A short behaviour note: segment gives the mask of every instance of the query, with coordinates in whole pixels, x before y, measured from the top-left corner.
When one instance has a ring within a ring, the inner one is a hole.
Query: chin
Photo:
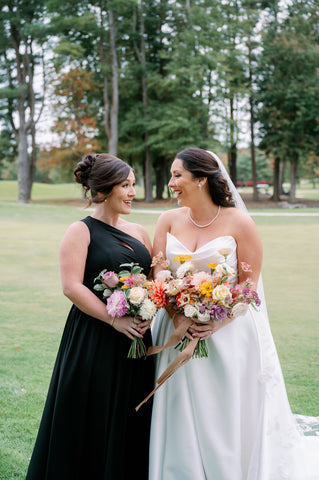
[[[189,206],[186,201],[181,198],[182,199],[177,199],[178,205],[182,207],[187,207]]]

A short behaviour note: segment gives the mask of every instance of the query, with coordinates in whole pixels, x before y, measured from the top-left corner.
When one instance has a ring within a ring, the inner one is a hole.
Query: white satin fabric
[[[149,480],[319,480],[319,436],[307,437],[307,444],[290,409],[280,365],[265,311],[257,312],[249,306],[248,313],[236,319],[206,340],[209,353],[209,358],[192,359],[182,367],[155,393],[151,431]],[[177,239],[168,233],[166,254],[173,268],[175,255],[192,254],[192,261],[199,269],[208,271],[207,262],[221,263],[223,258],[217,251],[222,247],[231,247],[233,251],[226,260],[233,268],[237,269],[236,242],[232,236],[220,236],[192,253]],[[164,345],[173,331],[173,323],[163,309],[155,320],[152,330],[154,345]],[[180,352],[176,349],[170,347],[157,355],[157,378]]]

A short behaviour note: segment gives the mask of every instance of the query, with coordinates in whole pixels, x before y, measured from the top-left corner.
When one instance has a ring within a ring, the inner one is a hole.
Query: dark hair
[[[189,148],[179,152],[175,157],[182,160],[184,168],[190,172],[194,178],[208,177],[207,178],[210,194],[213,201],[216,205],[227,207],[231,207],[235,205],[226,180],[222,175],[221,171],[217,162],[211,154],[205,150],[200,148]]]
[[[92,153],[87,155],[79,162],[74,170],[75,181],[83,186],[85,197],[89,202],[102,203],[111,193],[114,186],[119,184],[127,179],[131,169],[129,165],[120,159],[110,154],[105,153],[99,154]],[[104,193],[104,198],[97,197],[98,192]],[[88,192],[92,193],[90,197],[88,197]]]

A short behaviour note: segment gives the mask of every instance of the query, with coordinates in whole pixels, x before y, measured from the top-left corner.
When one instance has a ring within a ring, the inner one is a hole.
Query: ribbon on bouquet
[[[134,409],[138,411],[141,406],[148,401],[159,388],[163,385],[165,381],[169,378],[183,365],[188,362],[193,355],[197,344],[200,338],[197,337],[190,341],[184,350],[173,360],[162,374],[156,381],[157,385],[153,391]],[[163,350],[167,348],[175,345],[182,339],[193,322],[191,319],[187,319],[173,332],[164,346],[157,346],[149,347],[147,352],[147,356],[158,353]]]
[[[193,324],[193,320],[188,318],[180,324],[174,331],[169,338],[164,346],[152,346],[148,348],[147,352],[147,356],[151,355],[156,354],[169,347],[174,346],[184,337],[189,327]]]

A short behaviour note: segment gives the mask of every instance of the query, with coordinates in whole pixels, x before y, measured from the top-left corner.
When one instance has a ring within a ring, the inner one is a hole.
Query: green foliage
[[[27,74],[25,83],[18,81],[17,66],[10,34],[10,21],[19,33],[18,40],[22,44],[25,38],[34,46],[30,59],[32,72],[40,72],[41,48],[50,49],[55,55],[46,57],[45,70],[51,93],[50,102],[55,109],[53,114],[60,143],[53,151],[56,161],[51,157],[48,176],[55,179],[67,179],[71,169],[69,159],[73,154],[76,158],[91,149],[106,152],[109,148],[104,119],[112,108],[112,54],[110,48],[110,8],[114,14],[119,88],[119,136],[118,155],[132,162],[137,169],[143,172],[146,148],[150,150],[154,171],[162,162],[166,171],[165,161],[182,148],[191,145],[203,146],[220,145],[228,154],[230,167],[236,157],[238,141],[244,137],[247,144],[247,116],[251,102],[259,123],[257,127],[260,146],[268,155],[288,159],[299,157],[300,175],[314,176],[318,168],[318,72],[318,6],[312,1],[285,2],[248,0],[172,2],[168,0],[114,0],[102,3],[95,0],[35,1],[18,0],[2,6],[0,17],[0,28],[4,33],[0,39],[0,117],[14,143],[12,120],[19,109],[17,102],[24,95],[25,111],[28,117],[30,99]],[[81,76],[90,75],[89,88],[84,88],[83,102],[79,105],[76,84],[67,80],[75,68]],[[96,128],[90,129],[87,122],[79,135],[80,124],[84,116],[95,122]],[[145,45],[145,63],[141,62],[142,39]],[[40,106],[42,92],[36,91],[36,100]],[[241,176],[241,162],[238,158],[238,175]],[[144,30],[142,34],[140,18],[144,18]],[[106,98],[110,104],[107,113]],[[19,6],[20,17],[15,15]]]
[[[260,147],[276,156],[291,160],[295,158],[303,159],[313,150],[318,152],[319,140],[319,84],[318,69],[319,57],[317,25],[318,15],[318,9],[304,3],[298,3],[300,9],[290,8],[288,16],[280,26],[275,20],[264,37],[263,50],[260,60],[259,100],[262,104],[258,116],[261,126],[260,130],[262,137]]]
[[[273,177],[273,171],[270,165],[269,159],[262,151],[258,150],[256,152],[256,164],[257,182],[264,181],[268,182],[272,181]],[[250,153],[246,150],[242,151],[239,151],[237,165],[237,177],[239,181],[243,181],[247,182],[252,180],[251,175],[251,162]]]

